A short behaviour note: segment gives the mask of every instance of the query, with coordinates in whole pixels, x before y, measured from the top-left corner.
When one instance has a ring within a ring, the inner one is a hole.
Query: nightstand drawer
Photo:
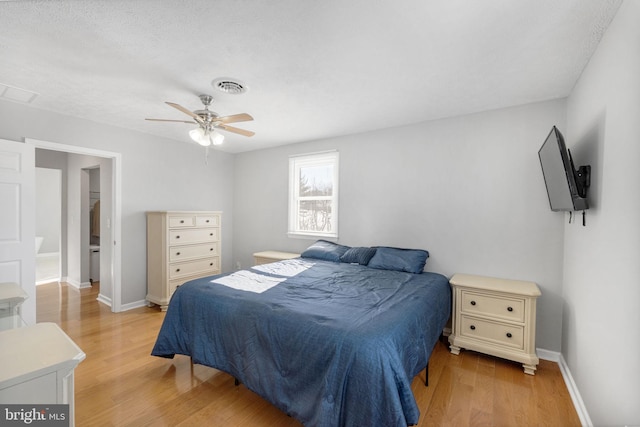
[[[461,330],[460,332],[462,336],[475,338],[480,340],[493,342],[493,343],[519,349],[524,349],[524,327],[500,323],[462,315],[460,324]]]
[[[461,312],[471,314],[475,314],[512,321],[524,322],[524,314],[525,300],[523,299],[489,295],[465,290],[461,290]]]

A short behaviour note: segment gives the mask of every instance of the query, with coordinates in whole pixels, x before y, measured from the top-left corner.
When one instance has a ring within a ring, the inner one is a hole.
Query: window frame
[[[338,233],[339,167],[339,154],[337,150],[289,156],[289,190],[288,199],[289,203],[288,216],[288,236],[296,238],[321,238],[338,239]],[[332,196],[308,196],[301,199],[299,192],[300,169],[307,167],[329,166],[333,166],[332,187]],[[316,231],[299,229],[299,202],[303,200],[330,200],[331,206],[330,231]]]

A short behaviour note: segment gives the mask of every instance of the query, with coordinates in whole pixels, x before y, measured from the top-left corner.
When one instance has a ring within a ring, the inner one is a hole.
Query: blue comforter
[[[294,259],[255,267],[248,271],[193,280],[179,287],[173,296],[151,355],[171,358],[176,354],[190,355],[194,362],[229,372],[246,386],[307,426],[403,426],[417,424],[420,413],[411,390],[411,381],[427,364],[430,354],[450,316],[451,292],[446,277],[433,273],[414,274],[374,269],[358,265],[305,259]]]

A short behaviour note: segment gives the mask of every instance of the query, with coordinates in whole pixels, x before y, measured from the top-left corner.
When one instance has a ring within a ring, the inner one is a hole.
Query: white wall
[[[67,211],[67,230],[68,266],[67,281],[78,287],[86,287],[90,285],[89,220],[89,194],[90,178],[89,173],[84,169],[99,166],[102,173],[110,175],[111,167],[111,159],[69,153],[67,164],[67,192],[68,196]],[[104,195],[104,204],[105,220],[110,220],[109,215],[111,211],[111,189],[107,188]],[[105,276],[107,280],[101,281],[100,293],[110,299],[112,295],[112,281]],[[111,246],[106,244],[105,251],[109,250]],[[110,177],[104,181],[108,184],[111,180]],[[108,235],[107,229],[104,233]]]
[[[201,147],[189,142],[178,142],[124,129],[66,116],[34,108],[21,104],[0,100],[0,138],[22,142],[25,137],[35,139],[120,153],[122,157],[122,242],[116,242],[122,246],[122,304],[129,304],[144,300],[146,293],[146,227],[145,210],[223,210],[222,251],[222,271],[231,271],[231,232],[233,225],[233,155],[215,151],[209,154],[208,164],[205,164],[204,151]]]
[[[60,259],[61,269],[60,273],[63,278],[67,275],[67,186],[67,157],[66,153],[57,152],[48,150],[36,149],[35,158],[36,156],[36,166],[39,167],[59,170],[61,174],[61,217],[59,226],[60,240]]]
[[[251,265],[253,252],[263,250],[303,251],[313,241],[287,238],[288,155],[338,148],[340,156],[339,242],[348,245],[386,245],[427,249],[431,252],[426,268],[449,276],[456,272],[461,272],[535,281],[540,285],[542,292],[538,307],[537,347],[560,351],[562,311],[561,291],[564,215],[550,211],[537,153],[552,126],[565,127],[565,100],[547,102],[379,131],[240,154],[236,156],[235,179],[235,196],[234,260],[245,266]]]
[[[43,254],[60,252],[61,231],[62,173],[59,169],[37,167],[36,172],[36,235],[44,238],[43,242],[41,247],[39,253]]]
[[[589,194],[593,206],[588,212],[586,228],[576,224],[566,228],[563,298],[566,302],[563,319],[562,351],[594,425],[640,425],[640,311],[638,307],[640,300],[640,193],[637,186],[640,181],[640,28],[640,3],[625,0],[568,100],[568,130],[565,138],[573,143],[581,164],[591,163],[592,167],[592,185]]]

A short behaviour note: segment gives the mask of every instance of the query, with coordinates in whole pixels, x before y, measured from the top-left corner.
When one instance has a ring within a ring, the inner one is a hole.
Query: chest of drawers
[[[162,311],[166,310],[172,294],[178,286],[189,280],[220,273],[221,213],[209,211],[162,211],[158,212],[147,212],[147,301],[160,306]]]
[[[539,362],[535,350],[536,298],[541,294],[537,285],[532,282],[502,279],[464,274],[455,274],[450,280],[453,291],[452,333],[449,337],[451,353],[458,354],[462,348],[477,351],[522,363],[525,373],[533,375]]]

